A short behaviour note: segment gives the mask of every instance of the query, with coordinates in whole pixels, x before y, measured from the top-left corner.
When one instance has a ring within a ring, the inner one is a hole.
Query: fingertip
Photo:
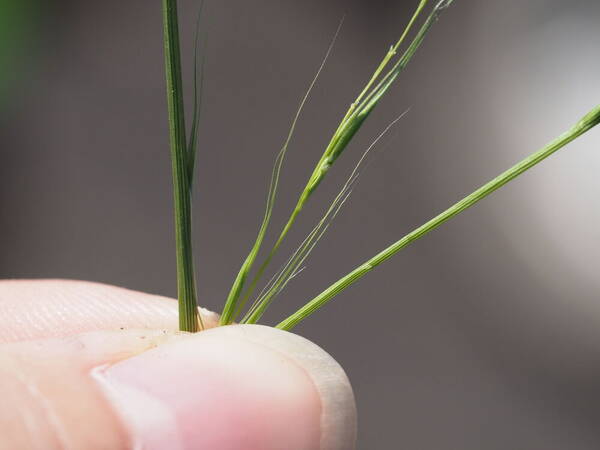
[[[323,349],[311,341],[299,335],[271,327],[260,325],[247,325],[243,326],[226,327],[221,333],[234,335],[266,347],[283,355],[292,361],[309,376],[319,396],[321,405],[320,430],[320,450],[352,449],[355,447],[357,424],[357,415],[354,394],[349,380],[345,372],[338,362]]]
[[[233,325],[186,336],[116,364],[97,375],[99,382],[124,420],[137,444],[146,448],[192,448],[231,449],[346,450],[354,448],[356,428],[356,411],[351,387],[343,370],[329,355],[313,343],[297,335],[268,327],[253,325]]]

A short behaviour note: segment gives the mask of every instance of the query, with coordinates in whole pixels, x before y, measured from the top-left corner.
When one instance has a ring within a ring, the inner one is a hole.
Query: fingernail
[[[330,450],[354,448],[355,412],[352,391],[343,371],[332,358],[317,346],[296,335],[267,327],[254,325],[235,325],[208,330],[194,335],[187,335],[96,372],[95,376],[129,433],[134,448],[155,449],[193,449],[298,450],[319,449]]]

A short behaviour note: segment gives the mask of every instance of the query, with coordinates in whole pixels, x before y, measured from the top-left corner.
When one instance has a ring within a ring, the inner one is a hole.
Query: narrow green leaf
[[[316,245],[326,232],[329,226],[349,197],[359,174],[359,170],[371,151],[388,132],[408,111],[405,111],[387,126],[375,139],[363,153],[339,192],[330,205],[321,219],[289,259],[282,269],[275,275],[254,303],[252,307],[240,323],[257,323],[273,300],[278,296],[288,283],[292,279],[298,274],[302,266]]]
[[[247,298],[246,296],[240,302],[240,296],[249,272],[253,265],[257,256],[265,236],[270,220],[275,202],[277,189],[281,170],[286,153],[294,133],[296,125],[303,109],[316,82],[328,59],[343,23],[342,19],[329,45],[325,55],[318,69],[301,101],[293,119],[285,141],[276,158],[273,167],[268,192],[264,216],[255,241],[249,253],[243,263],[236,277],[228,295],[225,306],[220,318],[220,325],[230,324],[234,319],[236,312],[241,311]]]
[[[537,164],[592,128],[600,123],[600,105],[593,109],[571,128],[541,149],[526,158],[484,185],[443,212],[411,232],[359,266],[329,287],[299,310],[277,325],[279,329],[289,330],[323,306],[338,294],[405,247],[441,225],[445,222],[467,209]]]
[[[355,101],[351,105],[331,139],[302,192],[292,212],[275,243],[259,268],[244,296],[246,298],[250,296],[290,230],[311,196],[329,171],[331,167],[346,148],[376,105],[399,74],[406,66],[422,43],[427,33],[438,18],[441,12],[449,6],[453,0],[442,0],[438,2],[403,55],[386,76],[370,91],[369,90],[397,51],[428,1],[421,0],[416,10],[396,45],[392,47],[367,84]]]
[[[204,4],[204,1],[200,1],[199,10],[196,23],[194,42],[193,75],[193,107],[192,124],[187,144],[190,190],[193,184],[198,140],[198,130],[200,118],[204,78],[204,73],[207,38],[204,39],[204,48],[202,52],[202,58],[199,63],[198,58],[200,39],[201,22]]]
[[[163,20],[165,64],[171,153],[174,196],[174,206],[179,312],[179,326],[182,331],[196,332],[203,326],[197,308],[196,290],[191,235],[191,174],[189,156],[186,144],[180,47],[179,38],[177,0],[163,0],[162,4]]]

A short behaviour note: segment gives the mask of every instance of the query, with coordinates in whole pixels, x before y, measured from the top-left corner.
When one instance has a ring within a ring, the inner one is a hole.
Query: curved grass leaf
[[[296,125],[303,109],[316,82],[328,59],[343,23],[342,19],[319,67],[315,75],[301,101],[293,119],[286,139],[275,160],[269,185],[267,199],[264,216],[255,241],[249,253],[243,263],[236,277],[228,295],[223,311],[220,318],[220,324],[225,325],[231,323],[236,312],[242,310],[244,301],[240,302],[240,295],[244,286],[245,282],[257,256],[265,236],[270,220],[275,202],[280,173],[287,150],[294,133]]]
[[[426,35],[441,13],[451,4],[453,0],[441,0],[434,7],[406,50],[388,73],[378,83],[375,87],[371,88],[397,51],[427,3],[427,0],[421,0],[416,10],[397,43],[388,52],[361,93],[351,105],[331,139],[310,177],[282,231],[252,280],[243,298],[250,296],[299,215],[315,190],[328,173],[331,167],[342,153],[382,97],[392,84],[399,74],[406,66],[422,43]]]
[[[324,215],[283,267],[269,283],[254,303],[252,307],[240,323],[256,323],[262,316],[274,299],[299,272],[302,266],[316,245],[325,233],[336,216],[351,194],[353,187],[359,176],[359,169],[371,151],[389,131],[408,111],[405,111],[387,126],[375,139],[364,152],[341,189]]]

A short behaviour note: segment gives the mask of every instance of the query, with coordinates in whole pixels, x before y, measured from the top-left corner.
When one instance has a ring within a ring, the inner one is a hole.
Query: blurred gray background
[[[600,130],[594,130],[526,175],[393,258],[297,328],[297,332],[320,344],[345,367],[356,391],[359,413],[359,449],[600,449],[600,198]],[[0,162],[0,277],[58,277],[95,280],[173,297],[175,293],[174,251],[159,1],[11,1],[3,0],[1,53]],[[596,0],[457,0],[433,30],[420,52],[325,181],[288,241],[282,257],[296,246],[333,196],[362,150],[396,115],[411,107],[363,175],[352,197],[300,275],[268,314],[267,322],[274,324],[362,261],[559,134],[600,100],[600,3]],[[334,52],[301,119],[286,162],[270,239],[279,228],[342,114],[403,27],[417,1],[365,0],[231,0],[207,2],[205,28],[209,34],[195,212],[195,246],[200,300],[204,306],[219,311],[229,286],[257,231],[273,159],[283,140],[298,102],[318,66],[342,13],[347,17]],[[180,1],[188,89],[197,0]]]

